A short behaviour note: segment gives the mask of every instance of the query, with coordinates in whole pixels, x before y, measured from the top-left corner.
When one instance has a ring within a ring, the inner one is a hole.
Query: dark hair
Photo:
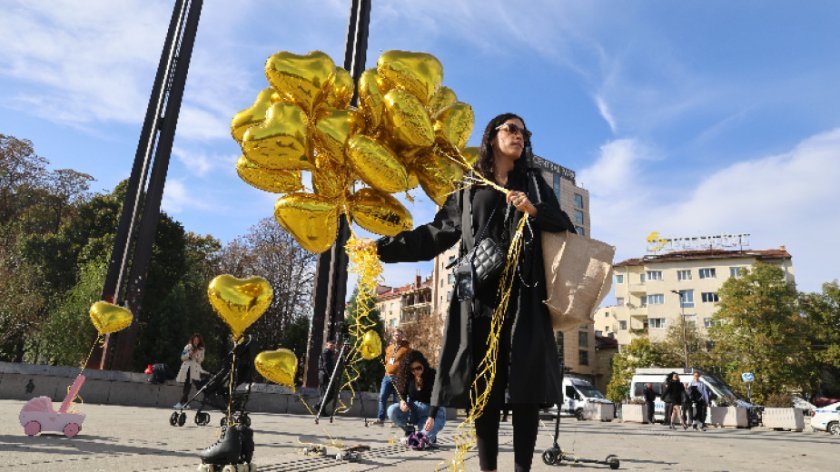
[[[411,366],[413,363],[418,362],[423,366],[423,372],[422,377],[424,384],[428,382],[434,382],[434,375],[428,362],[424,355],[419,350],[411,350],[400,363],[396,381],[396,386],[403,396],[407,389],[408,379],[413,377]]]
[[[527,129],[524,119],[513,113],[503,113],[490,120],[485,129],[480,146],[480,155],[474,166],[475,171],[491,181],[495,181],[493,169],[494,161],[494,156],[491,143],[493,139],[499,132],[496,128],[510,119],[519,119]],[[515,163],[514,168],[514,172],[525,174],[525,170],[531,166],[531,143],[529,137],[523,135],[524,141],[523,155]]]
[[[188,340],[188,344],[192,344],[193,339],[198,336],[199,341],[198,345],[194,347],[199,349],[203,349],[204,348],[204,344],[202,336],[198,333],[194,333]]]

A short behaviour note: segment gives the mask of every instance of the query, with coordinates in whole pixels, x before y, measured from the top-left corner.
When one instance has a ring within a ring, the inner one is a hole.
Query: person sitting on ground
[[[438,432],[444,427],[446,420],[446,409],[430,405],[432,391],[436,373],[429,365],[427,360],[421,352],[414,350],[409,352],[403,360],[395,381],[400,400],[399,404],[392,404],[388,409],[388,416],[394,424],[403,429],[408,435],[414,432],[414,427],[408,425],[418,425],[421,431],[432,444],[436,443]]]

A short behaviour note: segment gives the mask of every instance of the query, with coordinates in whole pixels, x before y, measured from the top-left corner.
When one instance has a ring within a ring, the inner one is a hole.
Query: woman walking
[[[179,371],[176,377],[176,381],[184,383],[181,399],[173,408],[180,409],[187,403],[192,383],[201,379],[201,375],[204,371],[201,366],[204,359],[205,350],[203,340],[200,334],[194,333],[182,351],[181,356],[182,363]]]

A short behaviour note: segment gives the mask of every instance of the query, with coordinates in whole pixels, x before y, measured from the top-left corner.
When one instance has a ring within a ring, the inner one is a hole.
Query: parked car
[[[836,402],[821,408],[817,408],[814,415],[811,419],[811,427],[813,431],[825,431],[835,435],[840,435],[840,402]]]
[[[804,416],[813,416],[817,407],[813,404],[805,400],[801,397],[793,394],[792,399],[794,408],[801,410]]]
[[[840,402],[840,398],[835,398],[823,396],[818,396],[813,398],[812,402],[816,407],[821,408],[826,406],[832,404]]]
[[[563,381],[563,387],[564,399],[561,408],[561,415],[566,416],[573,416],[580,420],[585,419],[584,412],[588,405],[598,403],[613,404],[586,379],[569,375],[565,375]],[[557,404],[547,409],[550,414],[557,415]]]

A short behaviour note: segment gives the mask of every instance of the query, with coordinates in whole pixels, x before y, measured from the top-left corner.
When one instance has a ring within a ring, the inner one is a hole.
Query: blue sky
[[[838,276],[840,223],[840,52],[840,9],[835,1],[659,1],[373,0],[368,56],[369,67],[384,50],[400,49],[431,52],[444,64],[444,82],[475,109],[478,129],[497,113],[513,110],[527,119],[536,152],[578,172],[578,182],[590,191],[593,236],[616,245],[619,259],[643,255],[646,235],[655,229],[667,237],[749,232],[755,250],[785,245],[792,255],[799,289],[813,291]],[[156,0],[6,1],[0,19],[0,132],[32,140],[38,152],[58,168],[71,167],[94,175],[96,190],[108,190],[128,176],[173,2]],[[251,188],[237,179],[233,166],[240,151],[228,132],[229,119],[267,85],[262,71],[265,59],[273,52],[323,50],[341,64],[350,1],[206,1],[204,7],[188,79],[163,203],[165,210],[191,230],[229,241],[272,212],[274,196]],[[410,281],[416,271],[429,272],[430,264],[387,266],[385,282],[395,286]],[[417,223],[429,220],[435,211],[428,198],[421,195],[410,209]]]

